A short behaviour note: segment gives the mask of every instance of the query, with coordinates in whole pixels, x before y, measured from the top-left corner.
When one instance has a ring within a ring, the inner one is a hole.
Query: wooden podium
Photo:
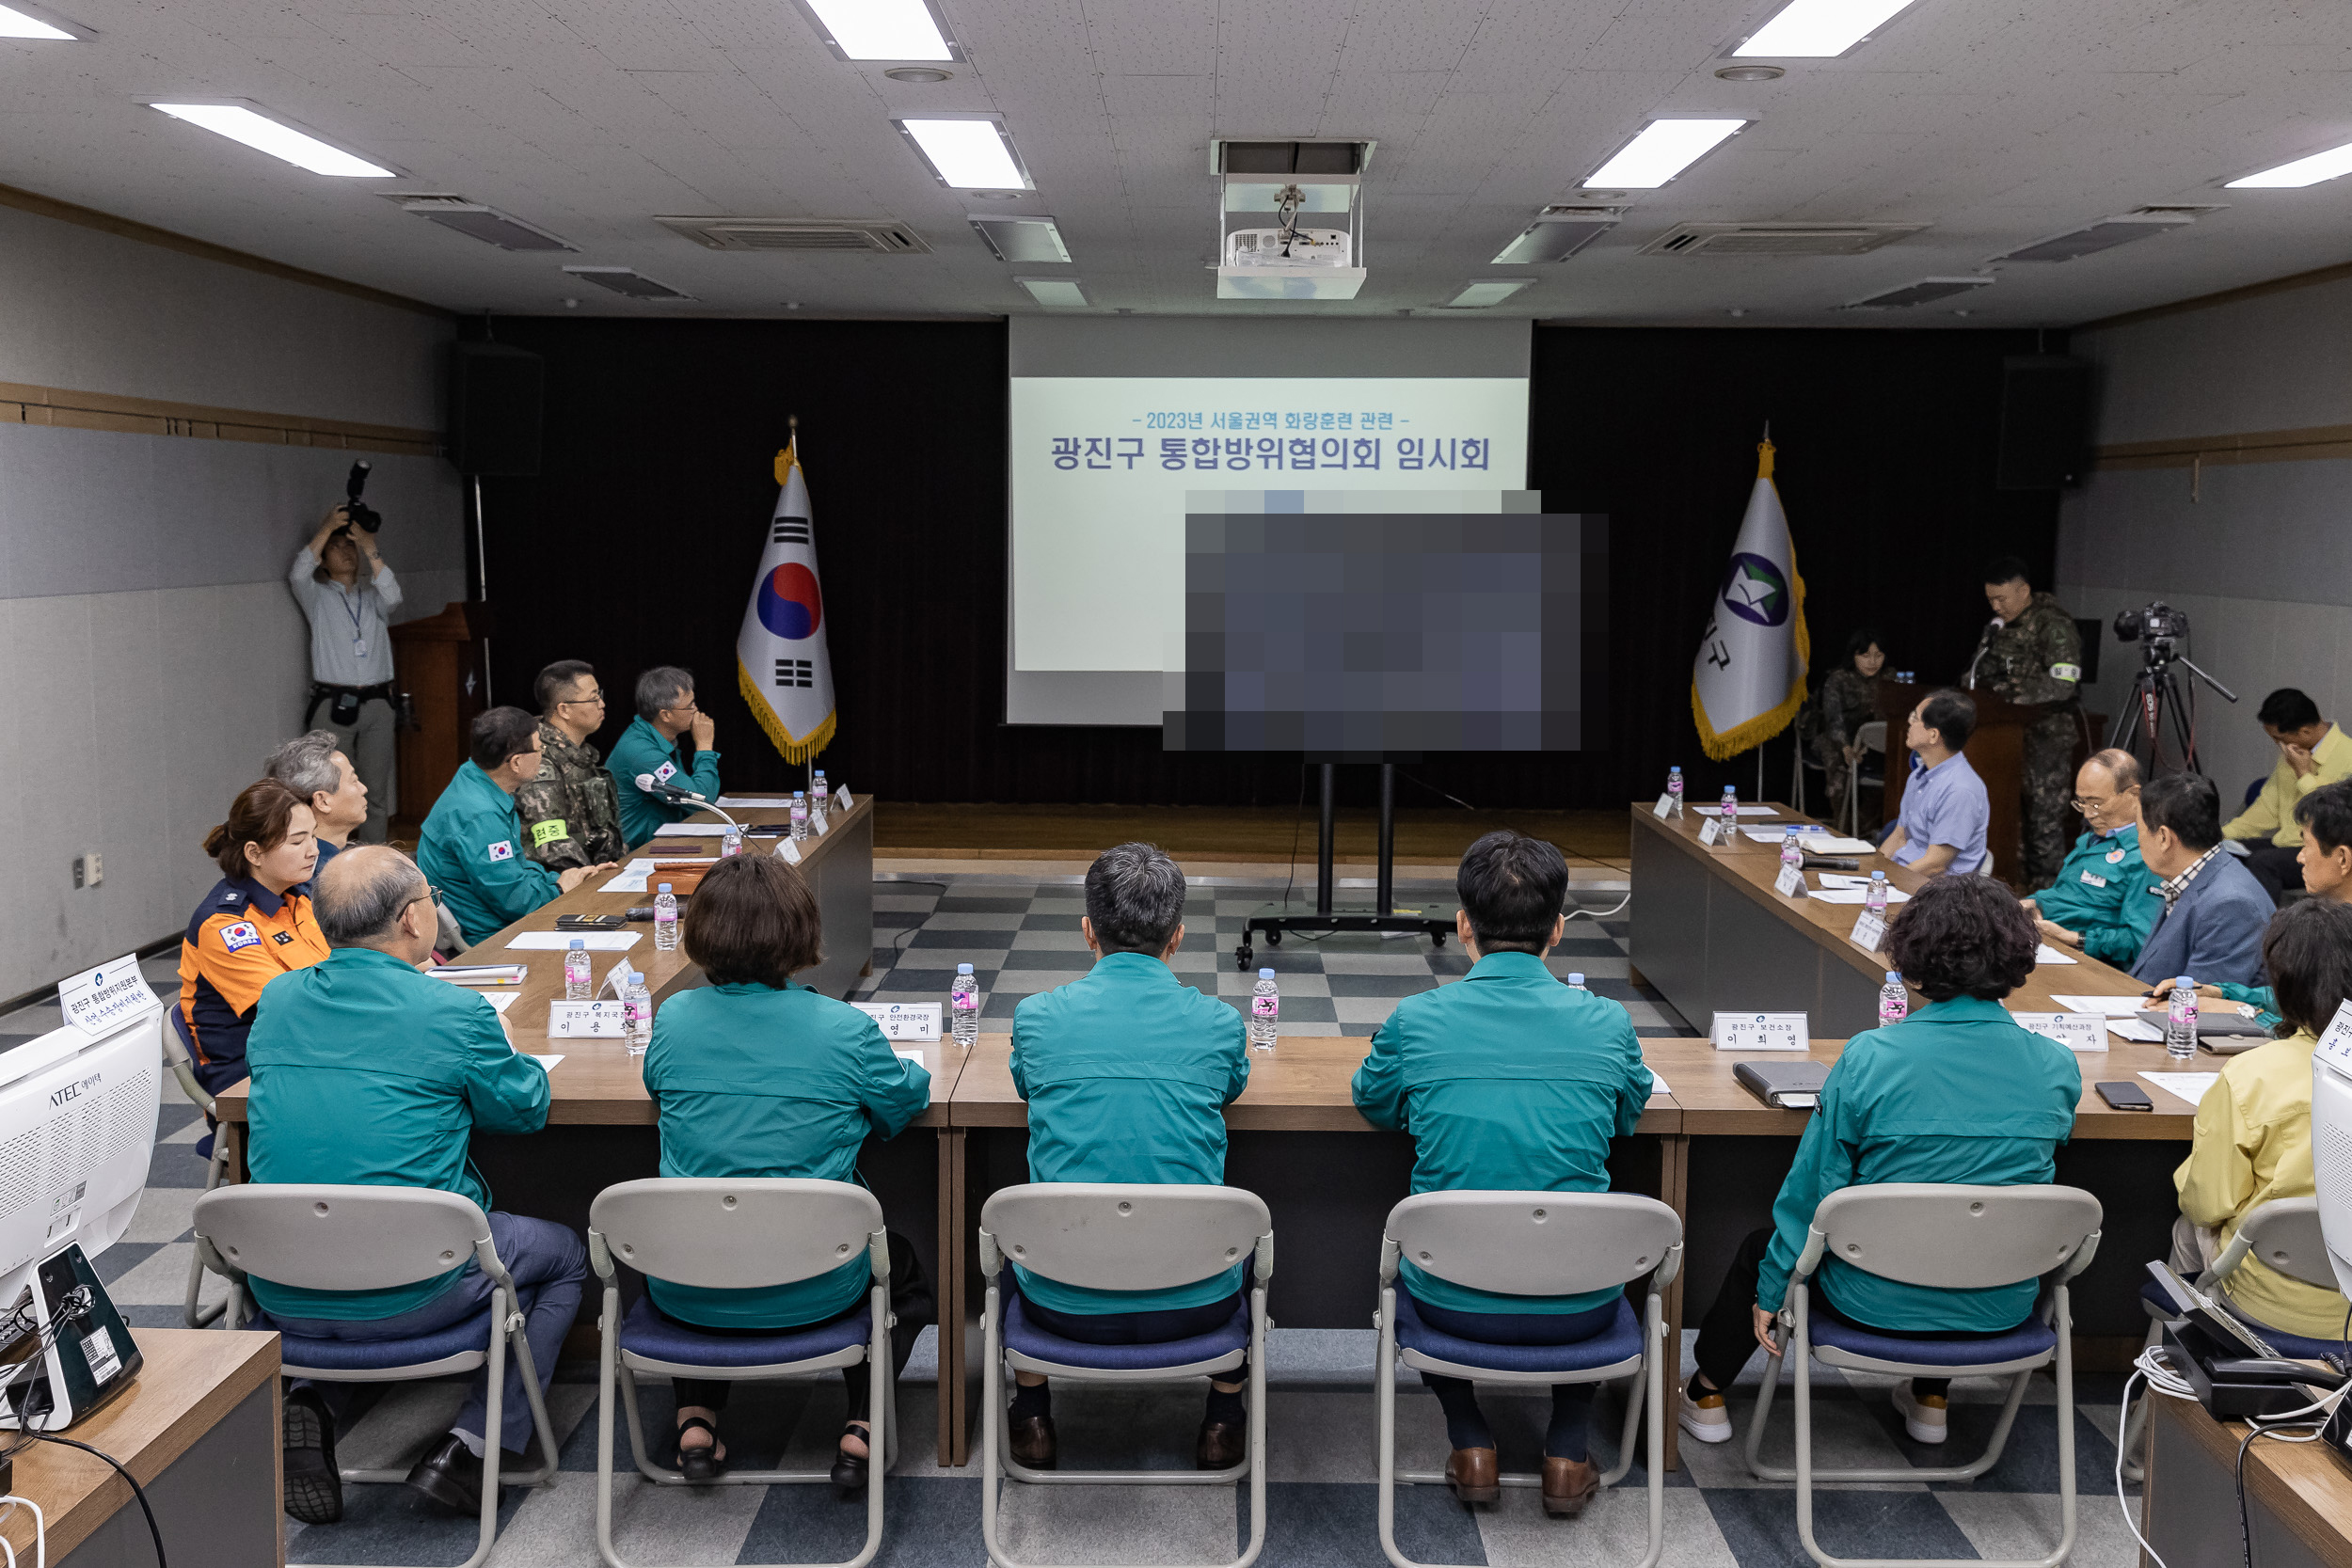
[[[2026,729],[2056,709],[2053,705],[2013,704],[1989,689],[1966,692],[1976,705],[1977,726],[1963,751],[1972,768],[1984,782],[1989,797],[1988,849],[1994,860],[1994,875],[2015,889],[2025,890],[2023,773],[2023,738]],[[1887,722],[1883,821],[1896,821],[1910,772],[1909,754],[1903,741],[1912,709],[1939,686],[1883,679],[1875,683],[1876,715]],[[2078,727],[2071,769],[2078,768],[2092,749],[2084,736],[2104,728],[2104,721],[2091,717]]]
[[[436,615],[398,623],[389,627],[398,688],[411,696],[417,729],[399,736],[397,777],[399,816],[421,823],[469,753],[470,722],[484,710],[483,641],[490,634],[488,608],[481,602],[452,602]]]

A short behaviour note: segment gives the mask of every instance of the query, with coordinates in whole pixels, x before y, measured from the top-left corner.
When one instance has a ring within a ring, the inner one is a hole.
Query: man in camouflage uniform
[[[2083,735],[2079,697],[2081,644],[2077,625],[2052,594],[2033,590],[2023,561],[2005,556],[1987,567],[1985,590],[1992,611],[2005,624],[1989,635],[1971,669],[1970,686],[1989,689],[2013,703],[2049,705],[2051,710],[2026,727],[2023,738],[2023,810],[2025,863],[2018,880],[2030,891],[2052,883],[2068,853],[2075,752]]]
[[[515,802],[525,831],[529,856],[554,870],[621,861],[623,846],[614,785],[599,753],[586,739],[604,723],[604,697],[593,666],[580,660],[561,660],[545,667],[533,685],[542,718],[539,726],[544,754],[540,772],[518,789]]]

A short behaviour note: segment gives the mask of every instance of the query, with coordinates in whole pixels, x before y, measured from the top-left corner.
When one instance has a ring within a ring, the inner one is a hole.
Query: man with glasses
[[[516,800],[532,859],[557,870],[617,861],[622,849],[619,806],[612,777],[604,770],[603,757],[587,740],[605,722],[605,697],[593,666],[580,660],[559,660],[541,670],[534,684],[543,756],[539,773],[520,787]]]
[[[613,868],[610,863],[551,870],[522,854],[528,841],[514,798],[523,784],[540,775],[542,761],[538,721],[519,708],[501,706],[476,716],[469,732],[470,754],[442,792],[421,827],[416,861],[437,886],[468,945],[478,944],[507,925],[576,888],[590,875]]]
[[[716,800],[721,790],[711,718],[698,709],[692,673],[677,667],[656,667],[642,674],[635,688],[636,717],[613,747],[607,767],[616,788],[622,838],[631,849],[653,838],[663,826],[682,820],[692,808],[678,805],[636,786],[640,776]]]
[[[2128,968],[2140,952],[2165,908],[2155,891],[2158,879],[2144,863],[2138,844],[2137,815],[2142,773],[2135,757],[2120,749],[2096,752],[2078,768],[2072,807],[2087,825],[2065,858],[2053,884],[2024,904],[2044,941],[2076,950],[2119,968]]]

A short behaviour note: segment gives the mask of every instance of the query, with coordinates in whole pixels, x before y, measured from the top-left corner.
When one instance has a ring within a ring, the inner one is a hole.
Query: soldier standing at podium
[[[2009,555],[1994,561],[1985,572],[1985,593],[1994,614],[1964,684],[1988,689],[2012,703],[2048,705],[2052,709],[2026,728],[2023,736],[2023,886],[2035,890],[2053,882],[2068,852],[2074,749],[2080,731],[2081,640],[2074,619],[2050,593],[2034,591],[2024,562]]]

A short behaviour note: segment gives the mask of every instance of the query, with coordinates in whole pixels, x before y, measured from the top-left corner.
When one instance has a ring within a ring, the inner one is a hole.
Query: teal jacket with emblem
[[[655,837],[662,827],[681,820],[697,808],[673,804],[639,790],[634,780],[642,773],[717,801],[722,788],[717,766],[721,753],[713,750],[693,752],[691,767],[682,766],[678,743],[662,736],[645,718],[636,716],[612,747],[606,766],[614,782],[623,842],[632,849]]]
[[[2068,1049],[2017,1025],[1998,1001],[1961,997],[1922,1006],[1902,1022],[1856,1035],[1832,1068],[1772,1211],[1774,1233],[1760,1269],[1756,1306],[1777,1312],[1821,1199],[1848,1186],[1897,1182],[2030,1185],[2054,1181],[2056,1148],[2070,1137],[2083,1087],[2080,1069]],[[1895,1283],[1827,1256],[1812,1283],[1839,1313],[1863,1325],[1907,1331],[1992,1332],[2012,1327],[2027,1317],[2039,1294],[2038,1278],[1981,1289],[1944,1289]]]
[[[422,974],[397,958],[370,948],[343,947],[316,965],[281,975],[264,987],[247,1042],[251,1179],[257,1182],[409,1186],[458,1193],[488,1212],[492,1194],[469,1156],[471,1133],[533,1133],[544,1127],[551,1100],[546,1069],[510,1045],[492,1005],[477,991]],[[251,1279],[254,1298],[272,1314],[341,1321],[375,1320],[412,1310],[436,1298],[474,1264],[417,1284],[377,1291],[323,1291]]]
[[[1135,951],[1104,954],[1083,979],[1025,999],[1016,1006],[1010,1069],[1015,1088],[1028,1102],[1030,1180],[1039,1182],[1223,1184],[1228,1139],[1221,1108],[1244,1092],[1249,1073],[1245,1022],[1239,1009],[1184,984],[1158,958]],[[1094,1314],[1171,1309],[1208,1305],[1239,1290],[1243,1268],[1239,1265],[1194,1284],[1154,1291],[1100,1291],[1069,1286],[1016,1269],[1023,1295],[1053,1310]]]
[[[1563,983],[1532,953],[1504,951],[1485,955],[1460,980],[1402,1000],[1373,1037],[1370,1053],[1352,1081],[1354,1103],[1375,1126],[1409,1132],[1417,1144],[1411,1192],[1486,1190],[1598,1193],[1611,1186],[1606,1164],[1611,1139],[1631,1134],[1647,1103],[1653,1080],[1624,1006]],[[1567,1314],[1602,1307],[1620,1293],[1616,1288],[1569,1296],[1523,1297],[1471,1289],[1423,1273],[1406,1259],[1400,1270],[1414,1299],[1441,1307],[1481,1313]]]
[[[421,825],[417,864],[439,890],[469,945],[481,943],[500,928],[554,899],[562,892],[558,875],[527,856],[528,846],[514,799],[470,760],[462,764]]]
[[[859,1149],[867,1134],[890,1139],[929,1106],[930,1079],[925,1067],[896,1055],[878,1024],[861,1010],[800,985],[780,990],[746,983],[710,986],[675,994],[660,1006],[642,1072],[660,1115],[660,1176],[678,1178],[796,1178],[854,1182]],[[863,1253],[825,1273],[784,1285],[739,1290],[691,1287],[648,1277],[646,1287],[660,1310],[680,1321],[715,1328],[786,1328],[823,1322],[857,1306],[870,1282],[868,1259]]]
[[[2093,958],[2128,971],[2163,913],[2163,900],[2155,891],[2160,879],[2143,864],[2135,823],[2103,837],[2088,832],[2077,837],[2052,885],[2032,895],[2043,917],[2084,937],[2084,951]]]

